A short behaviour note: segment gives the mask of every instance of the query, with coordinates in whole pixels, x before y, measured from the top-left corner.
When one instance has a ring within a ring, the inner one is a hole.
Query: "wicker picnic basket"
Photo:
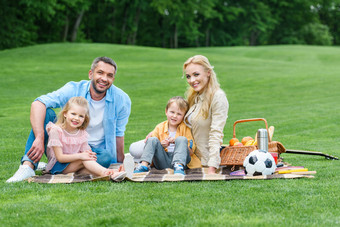
[[[219,165],[241,166],[243,165],[243,162],[248,154],[254,150],[258,149],[258,147],[254,145],[250,145],[252,146],[227,146],[222,149],[220,153],[221,160],[221,164]],[[286,150],[282,144],[280,142],[276,141],[270,141],[270,139],[267,121],[263,118],[255,118],[251,119],[244,119],[235,121],[233,127],[233,138],[236,138],[235,128],[237,123],[256,121],[264,121],[268,134],[268,152],[274,152],[278,153],[278,155],[285,152]]]

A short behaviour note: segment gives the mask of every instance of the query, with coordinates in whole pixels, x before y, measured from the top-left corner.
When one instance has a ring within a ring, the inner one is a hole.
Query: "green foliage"
[[[95,57],[105,55],[115,58],[119,68],[115,84],[128,93],[132,101],[132,111],[125,136],[125,152],[131,143],[143,138],[156,124],[165,119],[164,111],[166,100],[175,95],[183,95],[187,85],[182,76],[182,64],[189,57],[196,54],[206,55],[214,66],[222,88],[226,93],[230,104],[229,115],[224,132],[224,143],[231,139],[234,120],[258,117],[265,117],[269,124],[275,126],[274,139],[282,142],[285,148],[318,151],[340,157],[339,144],[340,134],[339,119],[340,49],[333,47],[299,46],[232,47],[165,49],[103,44],[66,44],[41,45],[0,51],[0,167],[0,226],[194,226],[338,226],[340,221],[339,161],[332,161],[316,156],[282,154],[285,161],[294,165],[301,165],[318,172],[313,179],[191,182],[145,183],[124,182],[120,183],[98,182],[64,185],[30,184],[26,182],[11,184],[4,183],[18,168],[30,127],[29,116],[31,102],[40,95],[55,90],[71,80],[76,81],[86,79],[91,62]],[[244,123],[237,128],[236,137],[253,136],[263,124]]]
[[[332,37],[327,26],[317,23],[311,23],[306,25],[301,29],[300,34],[301,38],[304,42],[305,44],[316,45],[331,45],[332,43]]]
[[[276,21],[276,25],[269,35],[268,44],[301,44],[302,42],[298,34],[302,27],[307,24],[313,22],[318,21],[318,14],[311,10],[312,5],[317,3],[309,0],[284,0],[280,1],[268,1],[270,8],[274,10],[272,15],[273,15]]]
[[[333,37],[333,43],[339,46],[340,42],[340,30],[338,24],[339,19],[340,21],[340,1],[338,0],[324,0],[320,2],[319,3],[319,4],[314,5],[313,10],[317,13],[319,14],[321,24],[327,25],[331,34]]]
[[[27,7],[20,7],[21,5],[19,1],[11,1],[1,0],[0,11],[1,16],[0,25],[0,49],[16,47],[30,45],[36,42],[37,37],[36,33],[37,27],[34,25],[33,20],[30,14],[26,13]]]
[[[84,42],[111,43],[172,48],[185,47],[214,46],[226,46],[282,44],[303,44],[308,43],[305,37],[307,33],[317,35],[317,31],[321,31],[324,35],[313,42],[313,44],[325,43],[340,44],[340,32],[338,24],[340,17],[340,0],[284,0],[280,1],[274,0],[261,1],[257,0],[211,0],[207,1],[199,0],[132,0],[107,0],[103,1],[85,0],[49,0],[45,1],[23,0],[18,1],[0,0],[0,12],[2,16],[0,23],[0,49],[10,48],[30,45],[38,43],[65,42]],[[327,26],[329,35],[318,23]]]

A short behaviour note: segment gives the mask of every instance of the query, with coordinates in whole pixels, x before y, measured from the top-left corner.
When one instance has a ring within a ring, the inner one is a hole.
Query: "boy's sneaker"
[[[140,163],[139,163],[135,169],[133,173],[138,173],[149,172],[149,168],[148,167],[143,165]]]
[[[35,176],[35,171],[27,165],[20,165],[19,168],[13,176],[6,181],[6,183],[9,183],[22,181],[29,178],[33,176]]]
[[[175,163],[174,166],[174,174],[183,175],[185,175],[184,169],[183,165],[179,163]]]

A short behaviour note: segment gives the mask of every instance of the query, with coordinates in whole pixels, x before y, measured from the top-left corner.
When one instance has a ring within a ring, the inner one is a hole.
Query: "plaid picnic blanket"
[[[133,178],[125,178],[125,180],[136,182],[165,182],[188,181],[211,181],[224,180],[222,181],[231,180],[259,180],[282,179],[307,178],[313,178],[313,175],[296,173],[294,174],[276,174],[265,176],[246,176],[242,175],[242,170],[240,170],[238,175],[238,171],[234,172],[231,171],[230,167],[223,167],[219,169],[217,174],[208,174],[208,168],[204,168],[190,169],[186,170],[186,175],[174,175],[172,169],[157,170],[153,168],[147,173],[139,173],[133,174]],[[102,181],[110,181],[110,177],[94,177],[91,175],[82,175],[74,173],[67,174],[57,174],[59,175],[44,174],[40,176],[35,176],[28,179],[28,182],[41,183],[77,183],[81,182]]]

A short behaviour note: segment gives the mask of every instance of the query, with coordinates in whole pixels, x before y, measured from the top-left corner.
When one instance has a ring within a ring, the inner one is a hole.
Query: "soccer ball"
[[[243,163],[244,168],[245,166],[245,171],[246,175],[250,176],[263,175],[270,175],[274,173],[276,168],[276,165],[274,159],[270,153],[263,150],[254,150],[246,157]]]

